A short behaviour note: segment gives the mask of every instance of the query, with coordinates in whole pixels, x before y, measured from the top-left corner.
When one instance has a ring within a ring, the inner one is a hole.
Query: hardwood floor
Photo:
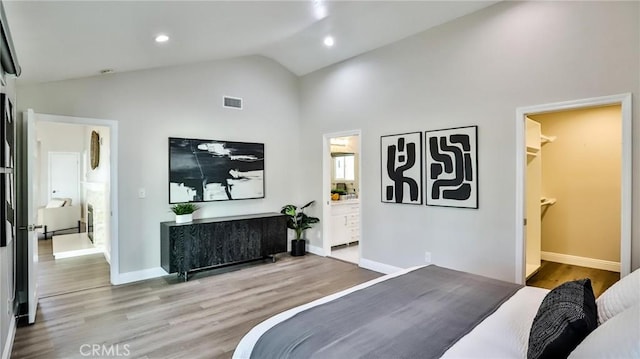
[[[568,281],[585,278],[590,278],[596,298],[612,285],[620,279],[619,273],[609,271],[570,265],[546,261],[542,261],[541,269],[537,273],[527,281],[527,285],[537,287],[552,289],[561,284]]]
[[[53,256],[52,244],[52,240],[38,240],[39,261],[38,266],[38,289],[40,298],[44,298],[55,295],[104,286],[110,286],[110,269],[109,265],[102,254],[94,254],[77,257],[60,259],[55,260]]]
[[[222,270],[197,273],[186,283],[178,281],[175,275],[119,286],[106,286],[41,298],[36,323],[31,326],[18,328],[11,358],[83,358],[81,350],[86,353],[90,345],[104,346],[136,358],[229,358],[242,336],[258,323],[282,311],[380,276],[381,274],[360,268],[356,265],[318,256],[292,257],[286,254],[279,254],[277,263],[260,263]]]

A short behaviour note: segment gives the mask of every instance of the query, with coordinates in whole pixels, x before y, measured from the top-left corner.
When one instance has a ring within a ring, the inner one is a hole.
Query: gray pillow
[[[530,333],[527,359],[559,358],[567,358],[573,349],[591,332],[597,327],[597,309],[590,279],[582,279],[565,283],[557,287],[548,293],[543,300],[534,319]]]

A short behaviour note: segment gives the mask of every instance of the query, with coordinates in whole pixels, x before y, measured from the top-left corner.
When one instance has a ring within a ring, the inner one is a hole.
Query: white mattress
[[[491,357],[526,358],[529,331],[540,304],[548,290],[534,287],[524,287],[517,292],[491,315],[444,353],[443,358],[486,358]],[[288,310],[266,320],[255,327],[241,339],[233,355],[234,359],[248,359],[255,344],[262,334],[277,324],[308,308],[323,304],[348,294],[386,280],[412,271],[421,267],[415,267],[380,277],[345,290]]]

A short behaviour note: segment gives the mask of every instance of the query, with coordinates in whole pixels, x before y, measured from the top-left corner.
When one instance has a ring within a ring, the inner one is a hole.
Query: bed
[[[636,270],[625,286],[617,284],[600,297],[613,297],[616,304],[609,317],[624,317],[617,312],[635,310],[624,316],[627,320],[613,320],[594,331],[600,320],[591,291],[591,328],[573,344],[558,342],[559,330],[567,331],[576,326],[549,322],[561,317],[555,310],[559,307],[567,307],[566,303],[551,303],[556,290],[527,287],[431,265],[412,268],[384,276],[284,312],[266,320],[255,327],[242,338],[233,355],[237,359],[266,358],[549,358],[548,342],[554,340],[566,356],[592,331],[591,335],[576,350],[584,350],[583,345],[602,347],[603,335],[607,344],[624,352],[620,357],[640,357],[640,330],[637,321],[629,318],[640,318],[636,292],[640,292],[640,274]],[[591,290],[590,280],[583,280],[567,290],[573,293],[581,292],[586,283]],[[530,333],[542,333],[543,347],[531,344]],[[622,326],[627,335],[617,335],[613,341],[608,337],[612,331],[619,332]],[[566,300],[567,288],[554,297]],[[619,292],[631,293],[621,302]],[[549,330],[554,325],[561,325],[558,331]],[[578,303],[588,302],[585,296],[579,298]],[[626,290],[615,290],[615,286],[627,288]]]

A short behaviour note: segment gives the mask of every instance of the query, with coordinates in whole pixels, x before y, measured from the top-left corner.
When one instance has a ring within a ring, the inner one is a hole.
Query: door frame
[[[331,254],[330,229],[330,220],[331,214],[330,199],[331,193],[330,189],[331,185],[331,169],[332,163],[330,139],[337,137],[358,136],[358,185],[358,193],[363,194],[362,181],[362,137],[361,130],[357,129],[323,134],[323,141],[322,182],[322,202],[323,206],[322,237],[322,255],[327,256]],[[358,247],[359,263],[362,257],[362,249],[363,243],[362,238],[362,220],[360,220],[358,227],[360,235],[360,239]],[[360,216],[362,216],[362,206],[361,197],[360,195],[358,203]]]
[[[621,137],[622,143],[621,166],[621,238],[620,274],[622,278],[631,272],[631,234],[632,212],[632,98],[631,93],[624,93],[615,95],[521,107],[516,108],[516,132],[515,136],[516,156],[516,169],[515,232],[515,282],[519,284],[525,284],[526,242],[524,224],[526,210],[525,205],[526,145],[525,141],[526,117],[530,115],[611,105],[621,105]]]
[[[110,281],[112,285],[120,284],[119,256],[118,227],[118,216],[119,212],[118,201],[118,122],[114,120],[88,118],[35,113],[36,122],[47,122],[94,126],[108,127],[110,131],[110,196],[111,221],[110,222],[111,249],[109,254],[110,274]]]
[[[74,155],[77,165],[77,169],[76,173],[77,179],[76,198],[79,202],[80,196],[80,187],[81,183],[80,178],[81,169],[80,166],[80,152],[60,151],[48,151],[48,161],[47,166],[48,176],[47,180],[48,194],[48,202],[53,198],[52,193],[52,178],[51,174],[52,166],[52,158],[56,155]]]

